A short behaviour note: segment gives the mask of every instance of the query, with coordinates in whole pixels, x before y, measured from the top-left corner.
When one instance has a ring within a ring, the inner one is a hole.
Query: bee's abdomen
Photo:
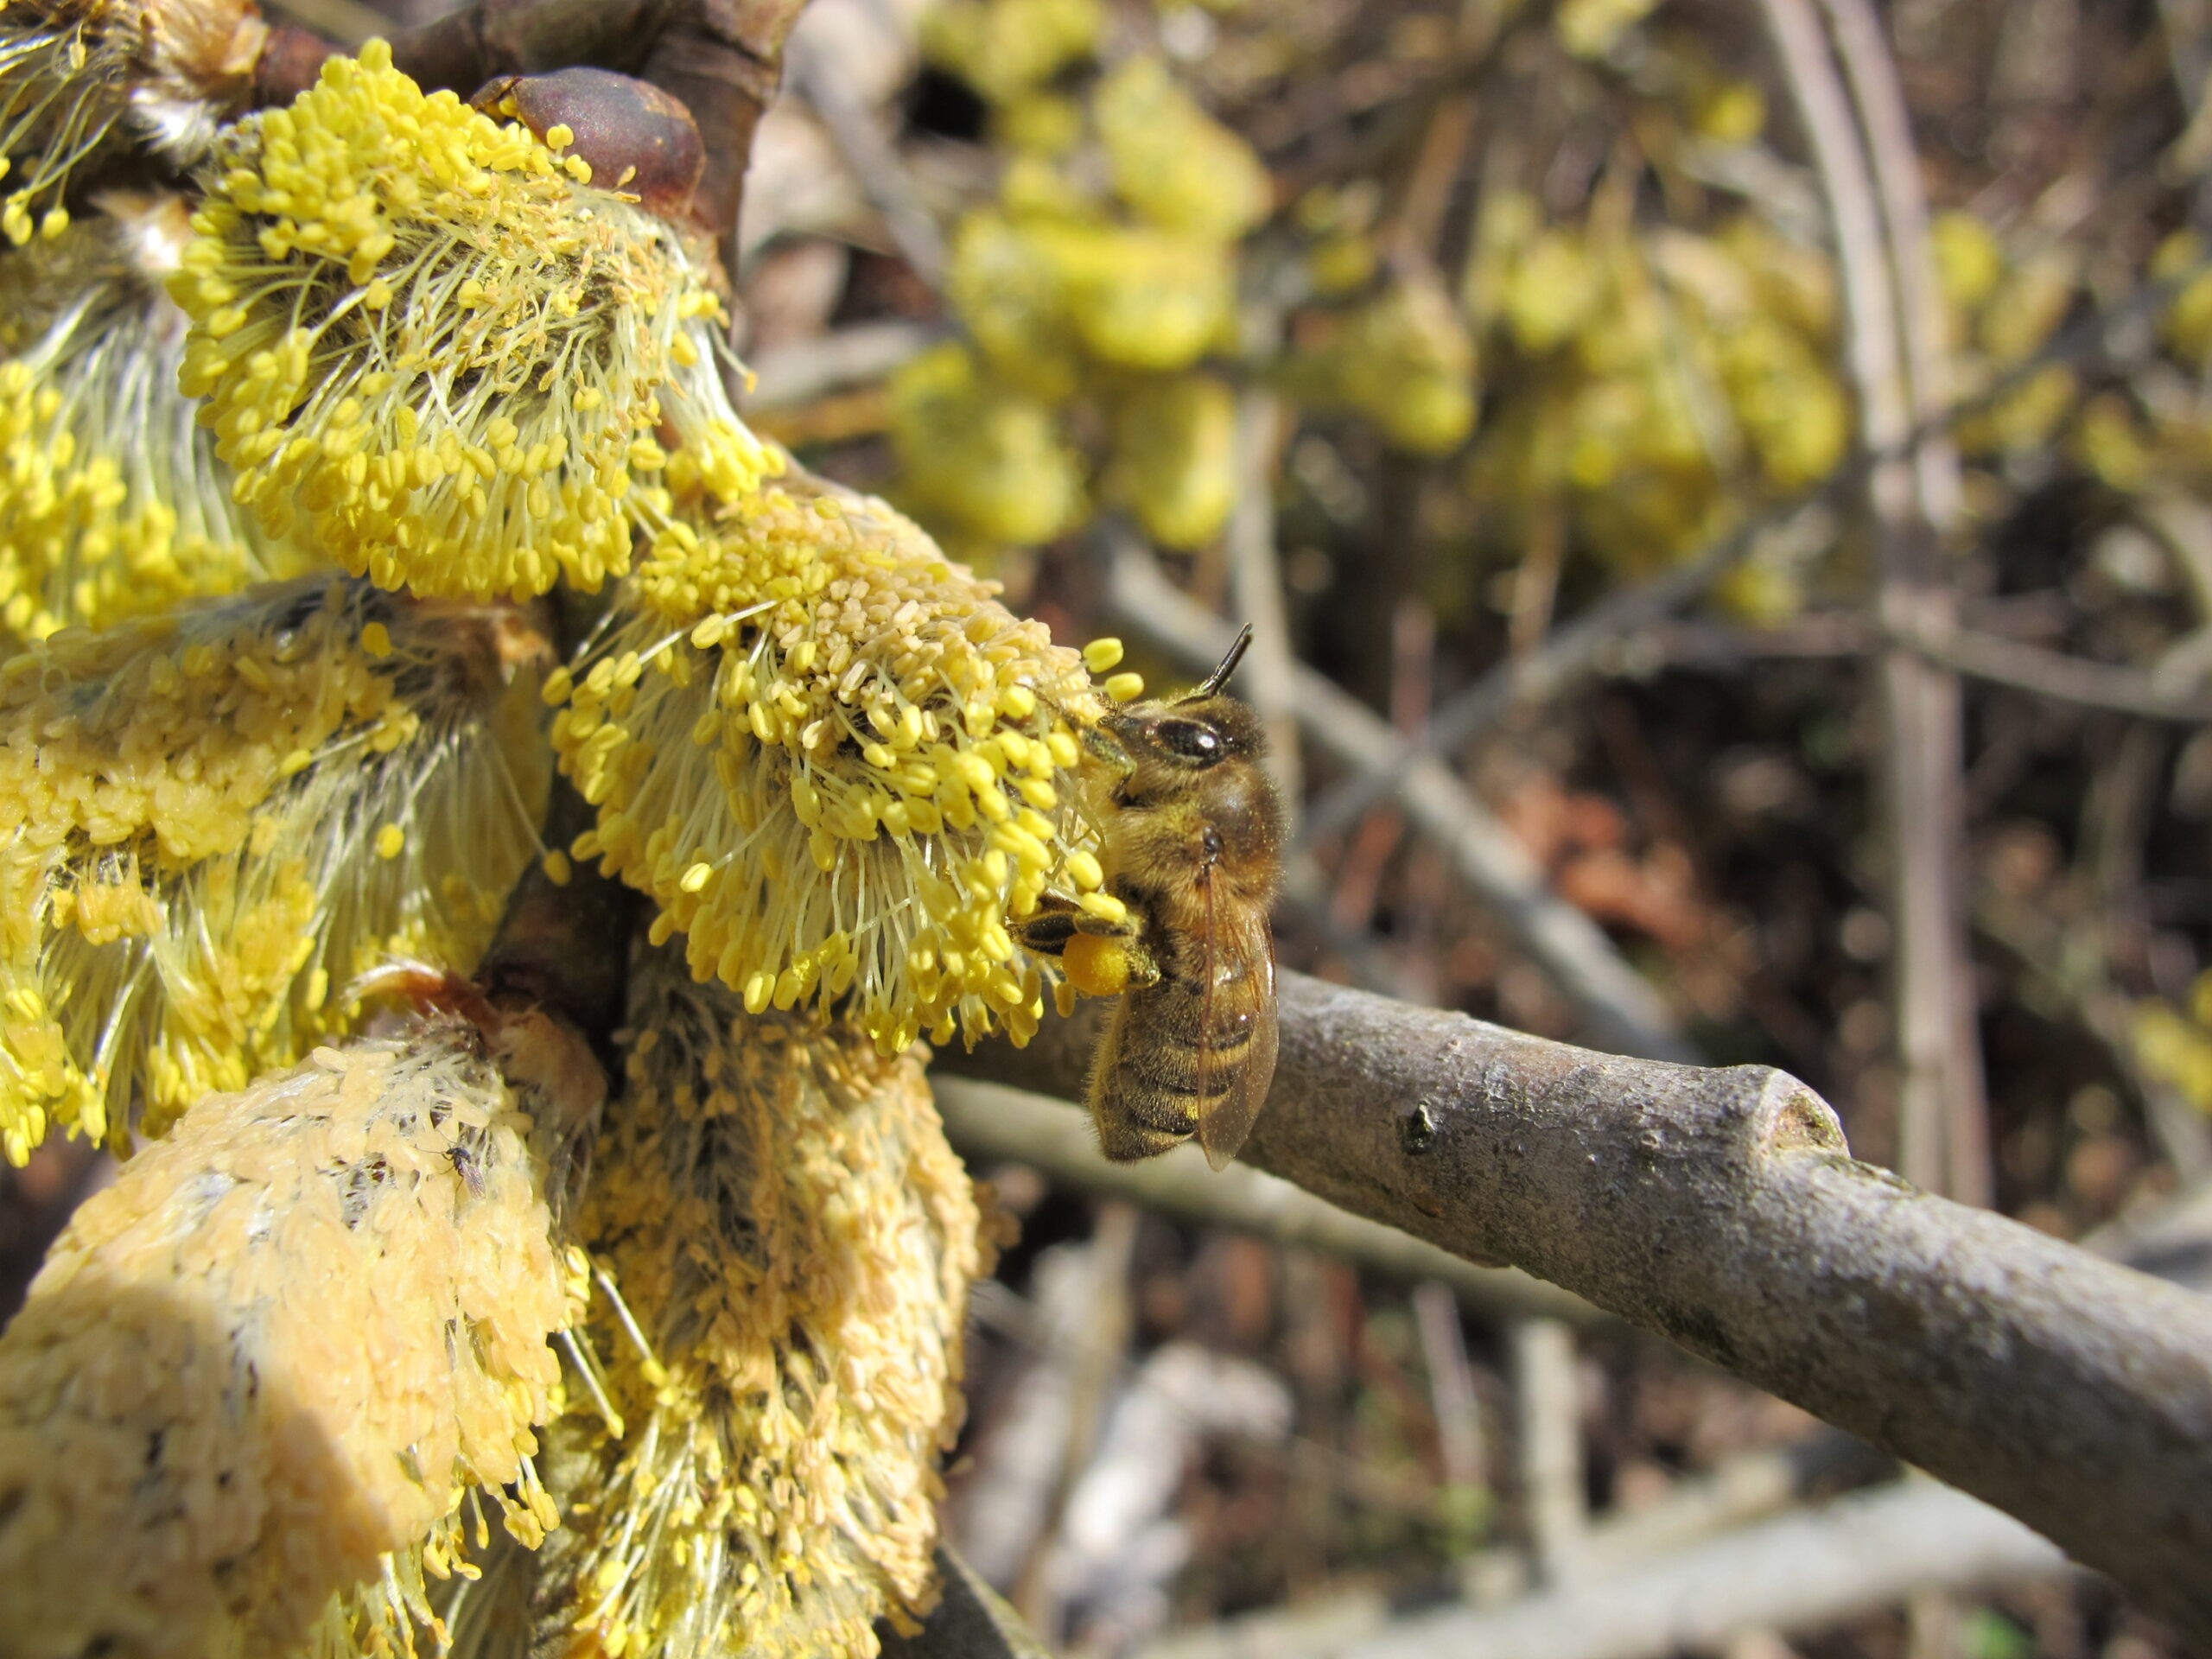
[[[1249,1042],[1240,1038],[1234,1047],[1201,1045],[1193,1032],[1164,1027],[1155,1032],[1148,1044],[1125,1048],[1117,1058],[1116,1070],[1127,1094],[1173,1096],[1189,1111],[1228,1094]]]
[[[1158,1129],[1185,1135],[1194,1131],[1201,1109],[1230,1093],[1249,1056],[1253,1030],[1251,1020],[1222,1007],[1218,992],[1210,1029],[1203,1020],[1198,995],[1188,988],[1172,984],[1128,993],[1127,1029],[1143,1037],[1118,1043],[1111,1057],[1109,1084],[1134,1118]]]

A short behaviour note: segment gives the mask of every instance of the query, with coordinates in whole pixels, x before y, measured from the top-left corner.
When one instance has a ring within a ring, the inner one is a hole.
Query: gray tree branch
[[[1274,1090],[1244,1155],[1313,1192],[1472,1261],[1517,1265],[1676,1343],[2025,1521],[2198,1642],[2212,1638],[2212,1302],[2004,1219],[1934,1197],[1849,1157],[1832,1109],[1792,1077],[1765,1067],[1708,1070],[1597,1054],[1292,975],[1281,985],[1282,1054]],[[993,1045],[939,1063],[1067,1096],[1078,1092],[1094,1021],[1050,1021],[1027,1051]]]

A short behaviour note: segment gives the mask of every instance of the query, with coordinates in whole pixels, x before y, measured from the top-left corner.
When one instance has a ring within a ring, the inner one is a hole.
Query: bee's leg
[[[1146,943],[1141,929],[1133,923],[1106,924],[1107,931],[1078,925],[1063,946],[1062,960],[1068,981],[1086,995],[1108,996],[1155,984],[1161,977],[1160,967]]]
[[[1113,726],[1121,716],[1109,714],[1096,724],[1077,725],[1076,734],[1079,743],[1094,758],[1124,775],[1135,771],[1135,760]]]
[[[1068,941],[1091,918],[1064,894],[1048,891],[1039,896],[1036,912],[1029,917],[1010,922],[1010,930],[1023,949],[1036,955],[1062,956]]]

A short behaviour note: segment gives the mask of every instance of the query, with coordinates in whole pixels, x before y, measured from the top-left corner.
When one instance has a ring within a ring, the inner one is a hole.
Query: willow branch
[[[1289,974],[1281,986],[1282,1053],[1273,1091],[1244,1155],[1324,1198],[1470,1260],[1515,1264],[1649,1330],[2013,1515],[2116,1580],[2144,1605],[2200,1641],[2212,1637],[2212,1302],[2004,1219],[1939,1198],[1849,1157],[1832,1109],[1792,1077],[1765,1067],[1707,1070],[1611,1057],[1524,1036],[1460,1015],[1411,1007]],[[1051,1023],[1029,1052],[986,1046],[964,1063],[1068,1096],[1080,1090],[1084,1039]]]
[[[1410,823],[1445,854],[1455,873],[1501,923],[1520,950],[1543,968],[1581,1015],[1594,1041],[1635,1053],[1684,1060],[1695,1057],[1666,1006],[1588,917],[1550,891],[1533,858],[1439,759],[1422,757],[1406,773],[1401,804]],[[1201,671],[1218,661],[1234,631],[1171,584],[1146,550],[1125,536],[1116,543],[1108,601],[1122,624]],[[1308,741],[1348,767],[1363,768],[1410,747],[1389,724],[1324,677],[1299,664],[1293,675],[1301,731]]]

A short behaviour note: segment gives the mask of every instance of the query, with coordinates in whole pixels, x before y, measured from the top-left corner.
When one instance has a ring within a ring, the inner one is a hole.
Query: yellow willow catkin
[[[874,1619],[908,1617],[932,1603],[938,1456],[959,1422],[961,1338],[968,1288],[990,1255],[969,1179],[946,1142],[917,1058],[882,1058],[858,1031],[802,1015],[749,1016],[725,988],[692,984],[671,952],[641,958],[632,994],[626,1094],[607,1116],[579,1225],[625,1304],[596,1301],[589,1332],[622,1433],[575,1411],[549,1431],[548,1472],[567,1519],[534,1560],[518,1564],[531,1584],[482,1586],[526,1609],[538,1651],[660,1659],[875,1655]],[[514,1625],[471,1610],[469,1586],[452,1619],[457,1633]],[[457,1659],[492,1652],[462,1641]]]
[[[1006,920],[1032,912],[1048,887],[1117,913],[1101,885],[1096,827],[1083,816],[1072,775],[1082,757],[1080,733],[1104,707],[1078,655],[1000,604],[996,587],[948,560],[920,530],[885,505],[824,481],[794,474],[702,525],[668,524],[620,596],[603,640],[577,672],[554,675],[546,695],[566,703],[553,732],[563,768],[600,816],[575,846],[659,903],[655,942],[682,930],[692,970],[738,989],[753,1012],[850,998],[854,1014],[888,1054],[926,1033],[941,1041],[1003,1027],[1024,1041],[1039,1017],[1048,969],[1016,951]]]
[[[0,176],[13,183],[0,200],[0,232],[19,247],[37,233],[57,237],[70,221],[61,197],[71,177],[85,162],[119,149],[110,137],[129,126],[175,161],[190,161],[205,147],[223,107],[245,98],[266,30],[251,0],[192,0],[192,3],[148,3],[146,0],[22,0],[0,10]]]
[[[613,192],[590,188],[583,161],[560,157],[521,125],[497,123],[444,92],[425,95],[374,41],[356,60],[334,59],[293,105],[251,116],[224,135],[172,295],[193,319],[180,385],[207,403],[220,455],[238,471],[238,492],[276,535],[303,512],[321,547],[380,584],[454,596],[540,594],[563,576],[589,589],[629,569],[632,518],[649,496],[742,497],[779,463],[731,410],[716,359],[720,305],[685,254],[678,232]]]
[[[506,607],[410,601],[334,575],[256,589],[236,599],[97,632],[67,629],[0,667],[0,1147],[19,1162],[55,1123],[96,1139],[123,1136],[135,1099],[152,1135],[189,1101],[290,1060],[355,1014],[344,991],[355,976],[393,955],[465,973],[488,938],[512,882],[534,855],[546,783],[534,696],[543,643],[523,614]]]
[[[297,574],[323,561],[265,537],[230,499],[230,475],[175,384],[186,320],[162,291],[158,276],[187,234],[181,197],[109,194],[100,212],[0,263],[0,295],[9,357],[0,364],[0,648],[13,650],[68,625],[98,626],[164,609],[180,600],[232,593],[254,582]]]
[[[124,8],[86,8],[73,17],[65,8],[46,16],[24,5],[0,11],[0,160],[13,187],[0,200],[0,232],[18,247],[29,242],[42,222],[33,214],[44,203],[43,226],[49,235],[60,235],[70,219],[60,196],[73,169],[103,145],[128,111],[129,48],[121,31],[99,26],[98,16],[120,12]]]
[[[395,1580],[394,1554],[414,1560],[428,1540],[439,1568],[450,1571],[465,1493],[485,1493],[531,1543],[556,1521],[534,1471],[532,1426],[551,1414],[560,1372],[548,1340],[573,1307],[524,1116],[470,1027],[438,1023],[397,1039],[318,1050],[297,1069],[200,1102],[74,1217],[0,1343],[0,1648],[12,1659],[181,1659],[293,1652],[346,1592]]]

